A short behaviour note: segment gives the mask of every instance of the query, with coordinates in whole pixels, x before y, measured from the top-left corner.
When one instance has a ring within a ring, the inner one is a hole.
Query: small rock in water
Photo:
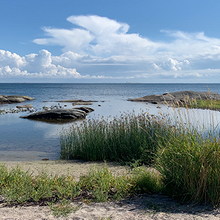
[[[92,105],[94,103],[90,102],[73,102],[72,104],[73,106],[78,105]]]
[[[83,106],[85,107],[81,107],[70,109],[55,109],[43,111],[38,112],[31,114],[27,116],[21,116],[21,118],[26,118],[30,119],[43,120],[48,122],[56,120],[74,120],[86,117],[87,113],[94,111],[94,109],[87,107]]]
[[[10,96],[0,95],[0,104],[4,104],[8,103],[9,104],[14,103],[18,103],[30,100],[33,100],[34,98],[27,96],[12,95]]]
[[[31,104],[27,104],[27,105],[20,106],[16,106],[16,108],[25,108],[29,109],[33,107]]]

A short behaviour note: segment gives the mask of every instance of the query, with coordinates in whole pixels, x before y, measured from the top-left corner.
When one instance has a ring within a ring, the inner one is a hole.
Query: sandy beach
[[[61,176],[64,175],[69,175],[69,174],[74,176],[76,181],[78,181],[80,176],[85,175],[89,173],[90,169],[95,168],[103,168],[106,164],[113,174],[119,174],[122,172],[126,172],[126,168],[123,166],[121,166],[111,162],[104,164],[106,163],[100,162],[87,162],[79,160],[50,160],[42,161],[44,160],[40,161],[1,161],[1,163],[5,164],[7,168],[12,168],[17,166],[21,168],[21,170],[26,171],[28,171],[34,175],[37,175],[43,172],[45,172],[48,174]]]
[[[134,219],[198,219],[220,219],[220,209],[212,209],[212,207],[207,205],[182,205],[163,195],[142,195],[140,196],[115,202],[93,203],[88,204],[82,201],[75,201],[70,204],[71,207],[76,210],[69,214],[68,217],[58,217],[54,216],[52,210],[46,206],[18,206],[8,207],[3,204],[0,204],[0,212],[1,214],[0,219],[17,220],[24,220],[37,219],[41,220],[52,219],[76,219],[74,220],[93,219],[113,219],[117,220]],[[74,175],[76,180],[79,180],[79,177],[88,173],[90,169],[94,167],[99,168],[105,166],[105,163],[98,163],[78,161],[63,161],[58,160],[54,161],[27,161],[23,162],[9,161],[2,162],[9,168],[19,166],[22,170],[31,172],[34,176],[42,172],[46,172],[52,175],[65,175],[69,174]],[[112,172],[117,175],[126,172],[126,167],[111,163],[107,163],[107,165]]]

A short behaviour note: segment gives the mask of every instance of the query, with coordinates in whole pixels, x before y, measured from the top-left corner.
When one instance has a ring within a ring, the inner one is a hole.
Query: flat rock
[[[93,105],[93,103],[91,102],[74,102],[72,103],[73,107],[75,105]]]
[[[18,106],[15,107],[20,109],[24,108],[29,109],[34,107],[30,104],[26,104],[28,105]]]
[[[89,102],[91,103],[92,102],[97,102],[99,101],[92,100],[84,101],[86,100],[78,99],[71,99],[67,100],[61,100],[56,102],[74,102],[72,103],[78,102],[83,103],[86,102],[84,103]]]
[[[190,100],[194,99],[199,100],[199,99],[204,100],[208,99],[215,100],[220,100],[220,94],[213,92],[207,91],[209,92],[204,92],[186,91],[181,91],[179,92],[165,93],[161,95],[151,95],[138,98],[130,99],[128,101],[147,102],[155,104],[161,104],[165,102],[169,103],[174,102],[182,101],[186,100]]]
[[[0,104],[7,104],[16,103],[20,103],[26,101],[32,100],[34,99],[33,97],[25,96],[12,95],[10,96],[0,95]]]
[[[81,107],[77,107],[73,109],[76,109],[81,110],[87,112],[85,113],[90,113],[90,112],[94,111],[94,109],[89,107],[83,106]]]
[[[21,116],[21,118],[35,119],[38,120],[48,120],[46,121],[55,120],[74,120],[86,117],[87,113],[94,111],[94,109],[87,107],[77,107],[79,108],[65,109],[59,109],[47,110],[38,112],[25,116]]]

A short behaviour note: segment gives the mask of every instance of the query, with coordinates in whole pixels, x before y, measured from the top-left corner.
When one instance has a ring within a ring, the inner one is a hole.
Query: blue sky
[[[0,39],[0,82],[98,82],[114,82],[118,83],[129,82],[158,83],[200,83],[220,83],[220,78],[220,0],[186,0],[182,1],[176,0],[115,0],[107,1],[95,0],[91,1],[87,0],[0,0],[0,26],[1,30]]]

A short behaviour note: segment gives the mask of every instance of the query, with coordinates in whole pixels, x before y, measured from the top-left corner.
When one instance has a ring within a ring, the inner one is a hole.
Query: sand
[[[123,166],[118,165],[114,163],[110,163],[104,164],[106,163],[100,162],[86,162],[79,160],[55,160],[53,161],[47,160],[45,161],[2,161],[0,162],[4,164],[9,168],[19,166],[22,170],[31,172],[34,175],[41,174],[39,173],[45,172],[48,174],[61,176],[62,175],[69,175],[69,174],[74,176],[76,181],[78,181],[80,176],[87,174],[88,174],[91,168],[99,168],[104,167],[106,164],[113,174],[119,174],[123,172],[126,172],[126,168]]]
[[[213,209],[207,205],[197,205],[193,206],[189,205],[182,205],[163,195],[143,195],[135,198],[124,200],[117,202],[93,203],[88,204],[82,201],[75,201],[70,204],[73,208],[77,207],[76,211],[69,214],[68,217],[58,217],[54,216],[52,210],[46,206],[22,206],[6,207],[2,204],[0,204],[0,219],[17,220],[26,220],[37,219],[41,220],[52,219],[73,219],[77,220],[90,219],[97,219],[101,220],[108,219],[121,220],[134,219],[134,220],[151,219],[211,219],[215,220],[220,219],[220,209]],[[102,167],[106,165],[103,163],[97,163],[78,161],[63,161],[57,160],[55,161],[27,161],[23,162],[7,161],[3,162],[8,168],[19,166],[22,170],[31,172],[35,175],[44,171],[53,175],[65,175],[70,174],[75,176],[77,181],[81,175],[87,174],[92,167]],[[125,167],[112,163],[107,163],[107,165],[112,172],[113,173],[118,174],[126,172]]]

